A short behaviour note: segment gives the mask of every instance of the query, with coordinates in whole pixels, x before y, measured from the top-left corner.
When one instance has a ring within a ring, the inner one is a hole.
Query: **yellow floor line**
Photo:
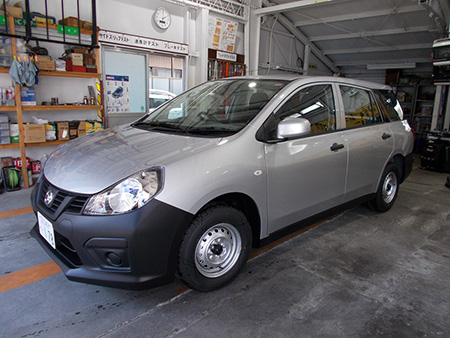
[[[60,268],[53,260],[49,262],[38,265],[22,270],[6,275],[0,277],[0,293],[14,289],[46,278],[61,272],[63,271]]]
[[[30,206],[22,208],[0,212],[0,219],[16,216],[33,212],[33,210],[31,206]]]

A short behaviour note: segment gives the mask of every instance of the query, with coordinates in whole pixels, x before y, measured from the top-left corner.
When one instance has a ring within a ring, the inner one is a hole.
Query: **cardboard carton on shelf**
[[[83,66],[83,64],[84,58],[82,53],[70,53],[69,55],[73,66]]]
[[[34,87],[24,87],[20,90],[22,105],[28,105],[26,106],[32,105],[36,105],[36,100],[35,91]]]
[[[35,143],[46,142],[45,133],[45,126],[42,124],[30,124],[28,123],[24,125],[24,129],[25,143]]]
[[[79,66],[73,65],[72,61],[70,60],[65,60],[66,62],[66,71],[82,72],[86,72],[86,66]]]
[[[69,130],[69,122],[63,121],[65,122],[56,122],[57,138],[59,140],[68,140],[70,139]]]

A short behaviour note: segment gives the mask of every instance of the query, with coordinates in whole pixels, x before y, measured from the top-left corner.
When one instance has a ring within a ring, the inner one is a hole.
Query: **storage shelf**
[[[0,144],[0,149],[4,149],[19,148],[20,146],[20,144],[18,143],[12,143],[8,144]]]
[[[58,77],[79,78],[100,78],[102,74],[98,73],[77,72],[63,71],[39,71],[38,76],[49,76]]]
[[[101,78],[101,74],[99,73],[76,72],[64,71],[39,71],[38,76],[48,76],[57,77],[78,78]],[[7,67],[0,67],[0,73],[9,73],[9,68]]]
[[[15,111],[16,111],[16,106],[0,106],[0,112]]]
[[[36,143],[25,143],[25,146],[28,147],[46,146],[51,146],[63,144],[69,142],[69,140],[57,140],[55,141],[51,141]]]
[[[25,111],[62,111],[71,110],[69,111],[78,110],[102,110],[104,106],[98,105],[36,105],[34,106],[22,106],[22,110]]]
[[[51,141],[35,143],[25,143],[25,146],[28,147],[47,146],[53,146],[63,144],[69,142],[69,140],[58,140],[56,141]],[[2,144],[0,145],[0,149],[5,149],[20,148],[20,144],[18,143],[12,143],[8,144]]]

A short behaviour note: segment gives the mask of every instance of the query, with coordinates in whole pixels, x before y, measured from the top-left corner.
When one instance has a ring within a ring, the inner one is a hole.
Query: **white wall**
[[[273,17],[268,18],[264,18],[261,27],[261,33],[259,56],[259,75],[272,74],[295,74],[302,75],[299,73],[274,70],[275,67],[302,70],[302,65],[304,61],[304,54],[305,46],[277,21]],[[309,68],[309,75],[332,75],[333,73],[316,57],[311,52],[309,62],[315,68]],[[298,58],[302,59],[297,63]],[[267,68],[270,66],[272,69]]]

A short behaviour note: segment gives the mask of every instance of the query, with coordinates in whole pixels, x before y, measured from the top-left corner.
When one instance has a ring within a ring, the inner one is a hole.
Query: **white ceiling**
[[[300,1],[280,0],[263,0],[263,10],[268,11],[267,15],[278,15],[278,19],[290,32],[311,44],[313,52],[333,70],[348,74],[364,71],[374,67],[383,69],[396,67],[400,69],[413,66],[417,69],[427,69],[431,74],[432,60],[431,56],[433,40],[448,36],[448,24],[450,20],[450,0],[336,0],[304,0]]]

